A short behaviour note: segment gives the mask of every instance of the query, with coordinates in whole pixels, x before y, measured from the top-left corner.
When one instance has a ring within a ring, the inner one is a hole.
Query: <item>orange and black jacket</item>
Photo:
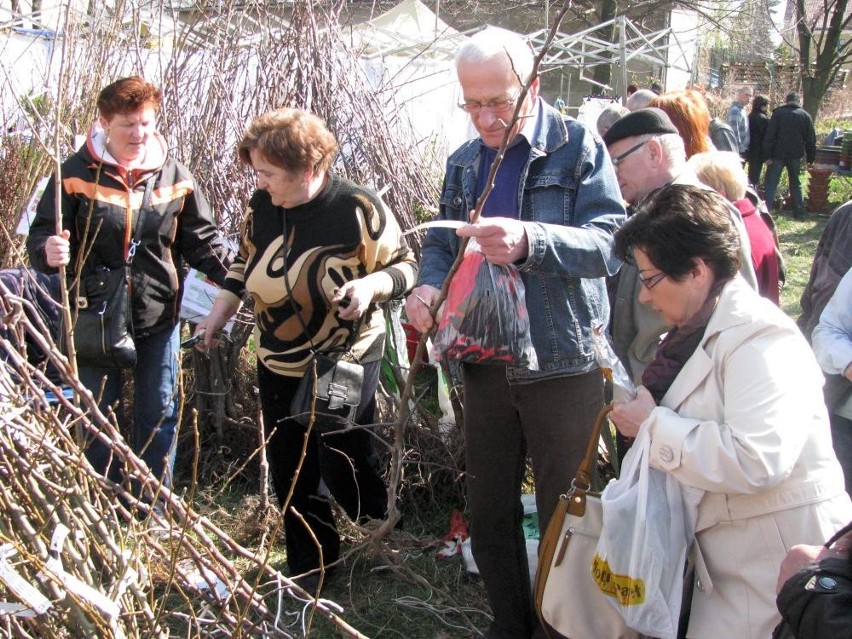
[[[156,176],[147,214],[142,218],[144,227],[135,232],[140,241],[131,268],[131,297],[134,336],[143,337],[172,329],[177,322],[183,282],[184,264],[196,268],[221,285],[224,280],[230,260],[208,204],[188,169],[166,155],[164,142],[159,135],[151,139],[147,165],[130,171],[101,157],[96,133],[90,133],[87,143],[63,163],[61,170],[62,228],[70,231],[71,262],[67,270],[69,278],[76,279],[77,271],[83,279],[99,267],[120,268],[124,264],[141,206],[147,179],[152,175]],[[46,263],[44,246],[48,238],[56,234],[55,223],[56,175],[49,182],[38,205],[27,242],[27,249],[33,268],[46,273],[57,272]]]

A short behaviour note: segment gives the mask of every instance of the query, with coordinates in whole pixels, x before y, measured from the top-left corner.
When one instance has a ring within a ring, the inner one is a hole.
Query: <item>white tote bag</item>
[[[642,428],[623,461],[620,478],[610,482],[601,495],[603,529],[598,543],[593,566],[593,578],[611,605],[620,612],[629,627],[641,633],[661,639],[675,639],[682,600],[683,578],[687,551],[694,534],[694,506],[686,506],[684,499],[684,487],[669,473],[649,468],[651,442],[647,429]],[[693,489],[688,489],[692,503],[692,493]]]
[[[568,639],[636,639],[637,634],[628,628],[624,620],[607,602],[608,598],[597,589],[592,574],[592,564],[602,524],[601,504],[599,495],[589,492],[593,472],[595,467],[600,430],[612,406],[608,406],[601,411],[593,428],[585,456],[574,476],[569,489],[561,496],[539,545],[539,560],[534,589],[536,609],[548,637],[553,637],[552,629]]]

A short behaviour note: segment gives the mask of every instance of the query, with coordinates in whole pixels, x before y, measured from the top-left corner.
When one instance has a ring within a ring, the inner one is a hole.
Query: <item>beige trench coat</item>
[[[768,639],[780,618],[775,606],[775,587],[780,564],[790,547],[798,543],[819,544],[852,519],[852,504],[845,492],[842,472],[834,454],[822,392],[823,377],[809,347],[792,320],[738,278],[726,285],[699,347],[687,362],[661,402],[645,422],[652,439],[651,466],[672,473],[682,484],[706,491],[698,506],[695,549],[696,579],[688,637],[696,639]]]

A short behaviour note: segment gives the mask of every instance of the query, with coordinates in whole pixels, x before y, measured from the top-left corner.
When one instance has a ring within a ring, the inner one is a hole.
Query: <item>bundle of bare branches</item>
[[[0,436],[0,565],[0,624],[14,637],[161,637],[176,629],[185,636],[229,637],[233,636],[284,637],[302,635],[315,614],[326,617],[347,636],[363,636],[339,617],[335,603],[317,600],[269,565],[269,554],[277,535],[271,534],[253,550],[245,548],[155,478],[122,438],[114,414],[103,416],[91,394],[76,379],[43,325],[29,319],[37,316],[25,301],[0,284],[0,410],[4,416]],[[97,438],[110,448],[123,480],[110,481],[93,470],[78,444]],[[31,363],[26,352],[27,342],[48,356],[39,366]]]

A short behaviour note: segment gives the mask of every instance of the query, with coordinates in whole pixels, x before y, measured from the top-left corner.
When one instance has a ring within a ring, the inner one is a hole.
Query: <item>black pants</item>
[[[301,574],[331,563],[339,558],[340,540],[328,498],[320,493],[321,479],[330,493],[351,519],[385,518],[387,506],[386,486],[379,473],[379,465],[371,433],[363,429],[354,429],[335,434],[321,435],[289,419],[291,401],[300,380],[278,375],[258,363],[258,381],[262,414],[268,440],[267,453],[273,484],[280,506],[285,509],[284,522],[288,566],[292,575]],[[376,389],[380,365],[379,361],[366,364],[362,397],[356,423],[366,425],[374,423]],[[304,460],[301,453],[308,437]]]

